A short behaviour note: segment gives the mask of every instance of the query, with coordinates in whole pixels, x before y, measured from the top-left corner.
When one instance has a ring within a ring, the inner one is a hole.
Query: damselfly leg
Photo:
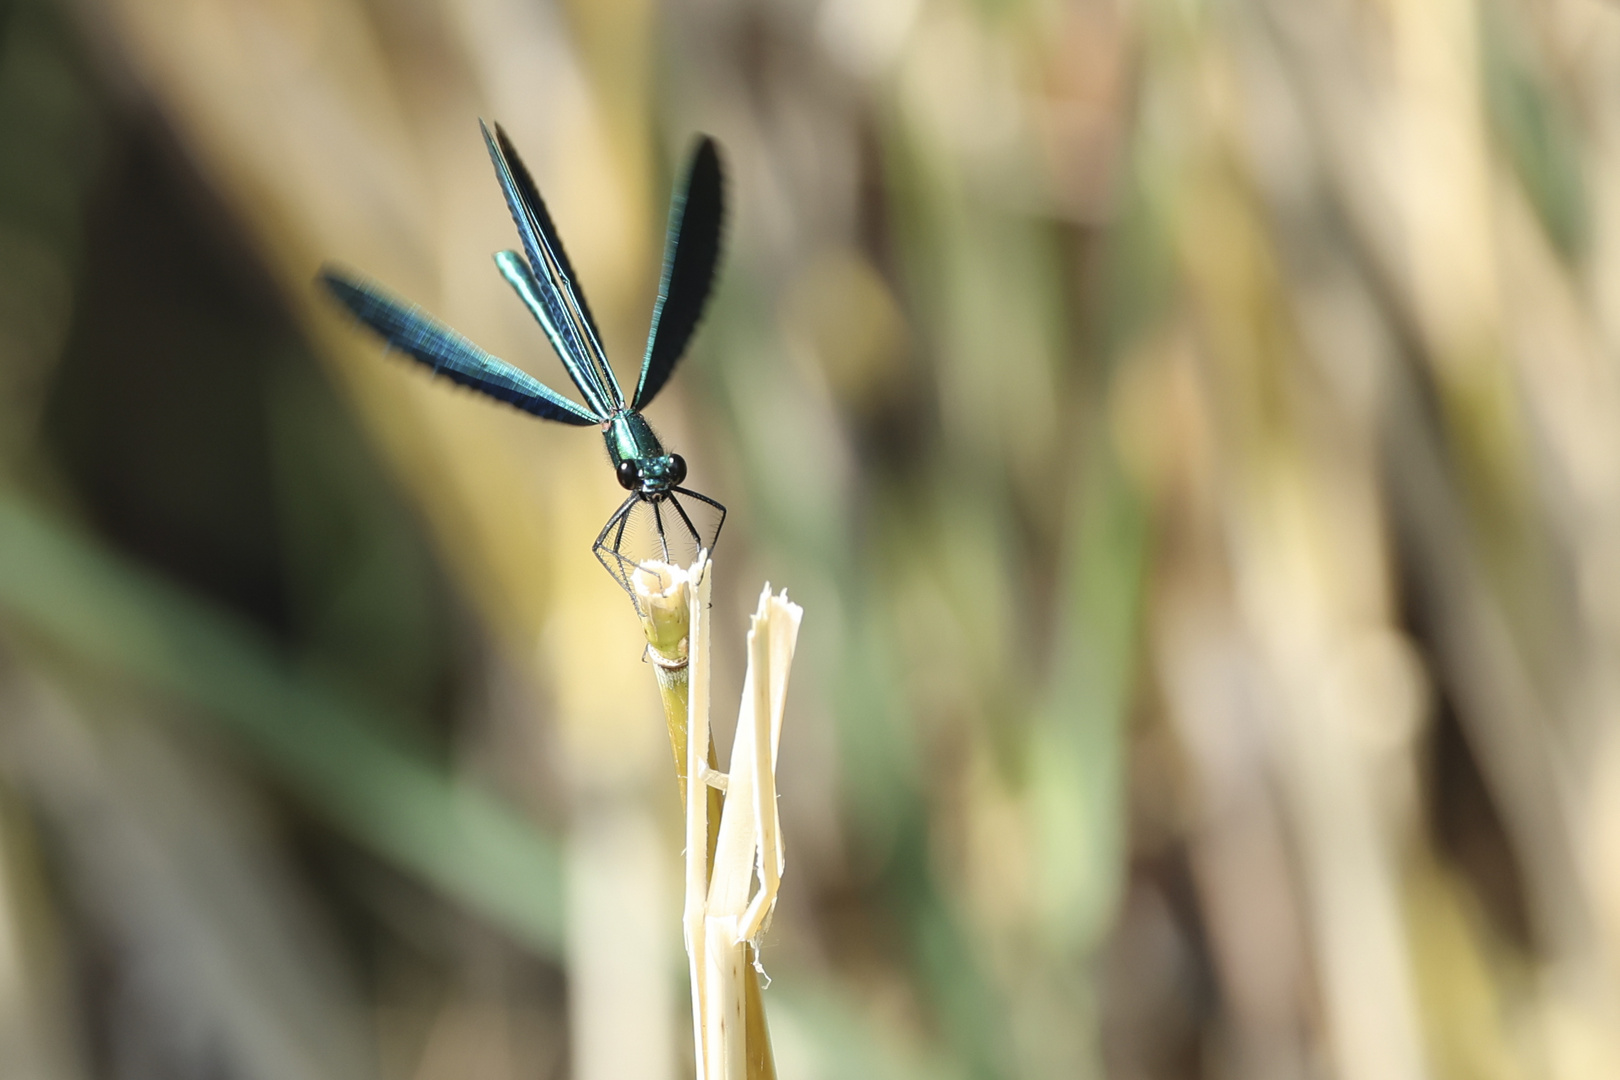
[[[726,515],[725,507],[714,500],[685,488],[674,488],[664,492],[632,494],[609,519],[594,543],[593,552],[610,574],[635,599],[632,576],[637,567],[646,562],[663,562],[684,566],[694,562],[700,550],[713,550]]]

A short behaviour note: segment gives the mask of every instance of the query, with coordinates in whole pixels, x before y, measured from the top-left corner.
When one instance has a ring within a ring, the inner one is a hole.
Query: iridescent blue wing
[[[599,335],[538,189],[504,131],[496,124],[494,135],[481,121],[485,142],[526,255],[533,292],[517,288],[551,338],[572,379],[593,407],[605,413],[623,406],[622,392],[602,350]],[[503,264],[502,269],[516,288],[519,283]]]
[[[542,418],[579,426],[597,424],[601,419],[547,387],[524,372],[496,358],[415,307],[392,298],[377,287],[329,267],[321,272],[319,281],[332,296],[392,346],[432,369],[434,373]]]
[[[715,140],[703,135],[692,154],[684,185],[673,199],[661,286],[639,380],[632,403],[638,411],[650,403],[665,384],[686,348],[706,305],[718,261],[723,207],[722,174]]]

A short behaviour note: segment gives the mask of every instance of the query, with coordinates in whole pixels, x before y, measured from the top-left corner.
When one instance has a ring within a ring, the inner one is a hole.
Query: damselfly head
[[[615,471],[619,484],[627,490],[649,495],[665,492],[683,482],[688,471],[684,460],[679,454],[667,454],[645,459],[620,461]]]

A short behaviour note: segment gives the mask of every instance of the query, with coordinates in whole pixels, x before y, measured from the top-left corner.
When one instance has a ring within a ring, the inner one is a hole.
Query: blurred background
[[[563,371],[489,260],[515,241],[475,120],[504,123],[546,195],[623,379],[635,370],[655,294],[669,193],[696,131],[722,142],[730,205],[720,286],[691,354],[648,417],[731,515],[717,554],[715,692],[723,753],[739,688],[745,618],[766,579],[806,606],[780,764],[788,869],[762,960],[782,1077],[1613,1080],[1620,1065],[1620,8],[1605,0],[0,0],[0,1080],[668,1080],[690,1075],[675,779],[635,612],[589,548],[620,495],[597,437],[494,406],[386,357],[311,287],[323,260],[353,266],[558,387]]]

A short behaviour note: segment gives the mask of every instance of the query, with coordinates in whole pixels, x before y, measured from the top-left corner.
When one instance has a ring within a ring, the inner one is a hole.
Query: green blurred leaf
[[[555,954],[561,939],[562,884],[559,854],[554,844],[488,793],[445,775],[378,735],[384,724],[316,682],[299,675],[257,631],[96,545],[67,525],[52,521],[14,493],[0,493],[0,611],[10,623],[89,664],[169,694],[223,725],[308,804],[361,842],[422,877],[542,952]]]
[[[1527,35],[1507,25],[1509,13],[1500,5],[1486,4],[1481,7],[1481,65],[1488,119],[1553,247],[1565,260],[1576,261],[1586,250],[1591,220],[1579,156],[1579,133],[1569,113],[1522,54]]]

